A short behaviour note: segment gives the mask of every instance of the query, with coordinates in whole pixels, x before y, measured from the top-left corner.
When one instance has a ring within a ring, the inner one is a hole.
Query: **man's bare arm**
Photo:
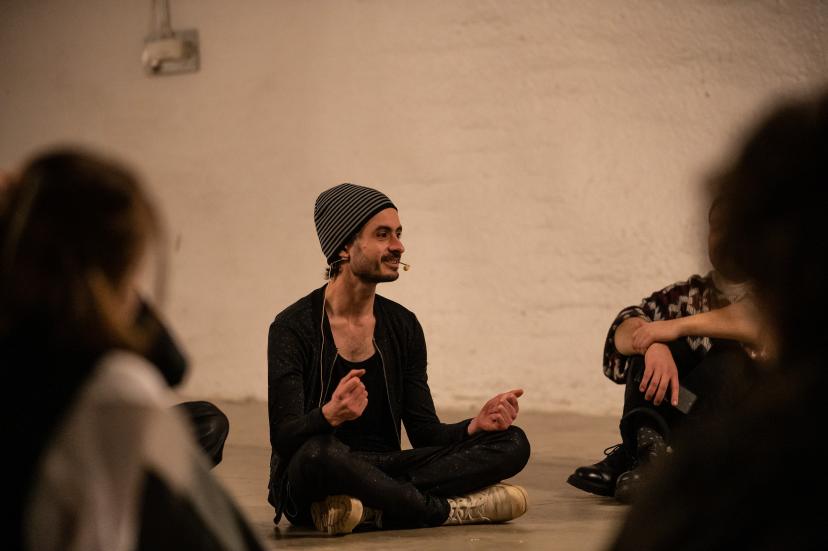
[[[745,300],[720,309],[684,318],[681,325],[683,333],[687,336],[707,336],[713,338],[718,338],[736,340],[749,345],[757,345],[762,332],[762,328],[756,309],[750,301]]]
[[[633,331],[631,347],[638,353],[643,353],[653,342],[668,342],[683,337],[691,336],[717,338],[735,340],[752,347],[761,348],[763,331],[758,313],[749,299],[720,309],[671,320],[659,321],[640,326]]]

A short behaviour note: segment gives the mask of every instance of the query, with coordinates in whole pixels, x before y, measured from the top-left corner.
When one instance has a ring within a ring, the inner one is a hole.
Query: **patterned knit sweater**
[[[619,384],[625,384],[629,357],[619,353],[615,345],[615,332],[624,320],[637,317],[650,321],[669,320],[689,316],[723,307],[743,299],[747,293],[747,285],[727,282],[717,272],[711,272],[704,276],[694,275],[687,280],[675,283],[664,288],[643,299],[640,305],[626,307],[617,315],[610,328],[606,339],[603,356],[603,371],[608,378]],[[694,352],[705,353],[710,350],[712,343],[710,337],[686,337],[687,343]]]

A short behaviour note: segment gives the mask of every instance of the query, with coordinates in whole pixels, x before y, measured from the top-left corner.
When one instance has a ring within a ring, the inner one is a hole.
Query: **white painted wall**
[[[138,61],[150,18],[150,0],[0,0],[0,166],[11,166],[37,148],[58,142],[77,142],[108,151],[138,167],[163,207],[173,245],[168,314],[195,362],[186,394],[229,399],[266,396],[266,330],[274,314],[321,283],[323,263],[312,221],[312,204],[319,191],[346,180],[383,189],[399,206],[412,270],[380,291],[416,311],[428,336],[432,388],[438,405],[460,407],[480,403],[496,390],[525,386],[524,408],[613,414],[620,409],[621,389],[602,378],[600,360],[605,330],[617,311],[655,289],[708,267],[702,240],[705,215],[698,184],[750,118],[775,95],[814,87],[828,78],[828,1],[610,0],[513,1],[307,0],[172,0],[174,27],[200,29],[203,59],[199,74],[166,78],[146,78]]]

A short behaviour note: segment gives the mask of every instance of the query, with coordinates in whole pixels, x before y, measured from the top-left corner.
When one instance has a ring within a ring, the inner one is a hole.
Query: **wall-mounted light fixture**
[[[150,34],[146,38],[141,60],[146,72],[150,75],[168,75],[198,71],[200,62],[198,30],[194,29],[178,31],[172,31],[169,0],[152,0],[152,21]]]

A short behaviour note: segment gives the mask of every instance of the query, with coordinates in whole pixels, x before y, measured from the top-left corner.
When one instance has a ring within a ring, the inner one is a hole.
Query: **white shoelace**
[[[472,497],[463,497],[450,500],[451,508],[451,518],[461,523],[465,521],[490,521],[490,519],[482,514],[482,510],[489,500],[489,492],[485,494]]]

